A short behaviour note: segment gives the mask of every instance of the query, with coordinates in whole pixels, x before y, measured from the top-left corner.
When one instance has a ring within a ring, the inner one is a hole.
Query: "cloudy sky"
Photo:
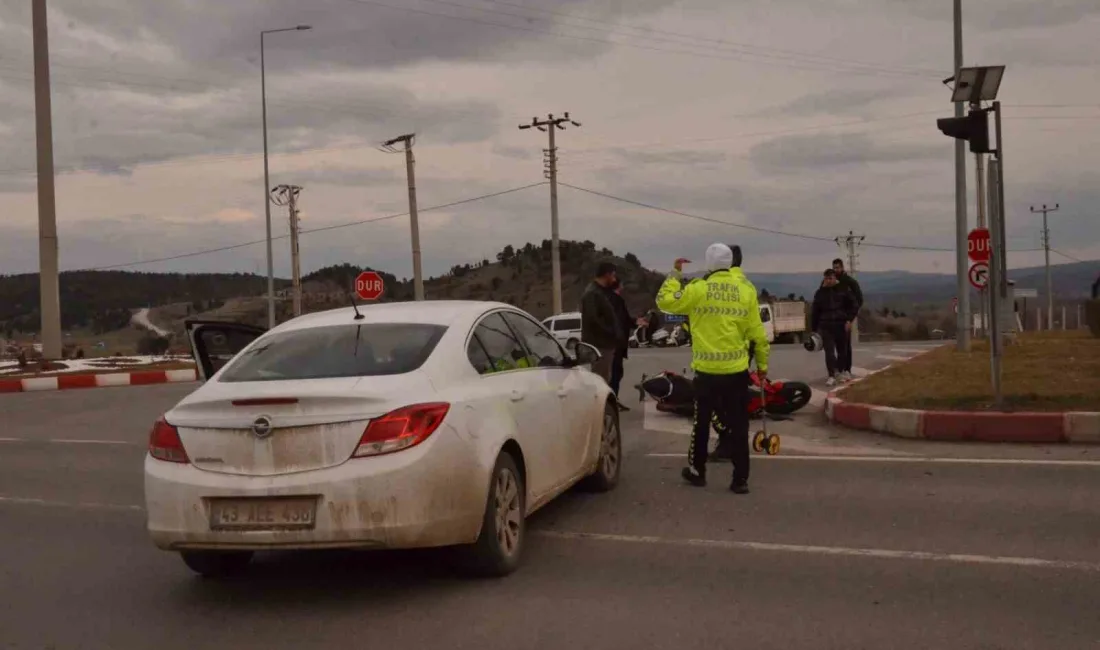
[[[860,268],[954,271],[953,142],[936,131],[934,119],[953,114],[943,79],[952,74],[951,2],[872,0],[549,0],[49,0],[60,257],[63,270],[123,265],[263,240],[264,224],[259,31],[309,23],[314,29],[268,35],[266,45],[272,184],[299,183],[304,229],[301,247],[305,271],[345,260],[411,276],[408,218],[384,218],[407,210],[403,157],[376,148],[385,139],[415,131],[424,270],[434,276],[456,264],[491,257],[504,246],[549,238],[549,189],[547,184],[435,211],[427,208],[543,182],[544,133],[516,128],[522,122],[568,111],[583,126],[558,132],[561,186],[561,236],[637,254],[647,266],[664,269],[677,256],[696,257],[714,239],[743,245],[749,271],[817,270],[840,252],[831,239],[850,230],[866,236]],[[1050,220],[1056,261],[1100,259],[1100,47],[1100,4],[1093,0],[965,0],[966,62],[1009,66],[999,95],[1005,106],[1006,178],[1010,248],[1038,249],[1041,219],[1029,213],[1030,204],[1061,204]],[[38,262],[30,1],[2,0],[0,21],[0,274],[34,271]],[[148,271],[264,271],[264,246],[253,245],[124,268]],[[289,274],[288,242],[276,240],[276,271]],[[1011,266],[1041,265],[1042,252],[1016,252]],[[272,207],[276,236],[288,231],[285,209]],[[973,157],[968,157],[971,220],[975,214]],[[802,235],[786,236],[723,225],[729,223]]]

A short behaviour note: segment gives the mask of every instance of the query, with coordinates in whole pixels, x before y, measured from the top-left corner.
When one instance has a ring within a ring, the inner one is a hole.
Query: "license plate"
[[[307,498],[279,498],[211,499],[210,524],[212,530],[241,529],[312,529],[315,524],[317,500],[311,496]]]

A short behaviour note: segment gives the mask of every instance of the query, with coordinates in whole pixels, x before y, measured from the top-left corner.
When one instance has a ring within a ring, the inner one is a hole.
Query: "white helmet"
[[[818,333],[814,332],[804,341],[803,345],[806,350],[810,352],[818,352],[823,350],[823,341],[821,337]]]

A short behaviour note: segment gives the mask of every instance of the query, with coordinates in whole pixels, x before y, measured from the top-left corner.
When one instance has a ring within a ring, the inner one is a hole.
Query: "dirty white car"
[[[516,569],[524,545],[526,517],[578,482],[602,492],[617,485],[622,454],[618,416],[608,385],[586,368],[600,353],[583,344],[571,355],[528,313],[499,303],[430,301],[351,307],[298,317],[268,332],[233,323],[189,322],[187,327],[204,384],[170,410],[152,427],[145,467],[147,529],[158,548],[179,552],[189,568],[205,576],[222,576],[245,568],[255,551],[271,549],[459,547],[466,566],[482,574],[503,575]]]

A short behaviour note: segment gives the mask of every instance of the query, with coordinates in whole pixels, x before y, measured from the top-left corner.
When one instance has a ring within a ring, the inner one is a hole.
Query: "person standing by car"
[[[730,489],[737,494],[748,494],[749,463],[748,416],[749,386],[747,340],[757,341],[758,367],[761,377],[766,376],[769,349],[758,309],[752,308],[756,301],[755,293],[749,294],[747,287],[731,273],[733,254],[726,244],[716,243],[709,246],[705,254],[706,278],[682,285],[682,266],[689,261],[682,258],[676,260],[673,272],[666,278],[657,295],[657,306],[665,312],[693,317],[692,367],[694,371],[695,411],[693,433],[688,453],[688,466],[682,470],[681,477],[692,486],[706,486],[707,449],[713,414],[717,413],[720,423],[729,431],[733,441],[733,476]]]
[[[847,288],[840,284],[833,269],[825,269],[822,284],[815,294],[812,307],[811,322],[811,331],[816,332],[821,336],[824,348],[828,375],[827,386],[832,387],[842,378],[841,361],[844,357],[849,334],[858,309],[856,299]]]
[[[852,329],[855,325],[864,300],[860,285],[845,269],[843,260],[838,258],[833,260],[832,267],[837,280],[840,285],[849,291],[856,303],[855,314],[845,332],[845,340],[844,355],[838,358],[839,379],[843,381],[850,381],[852,377]]]
[[[594,279],[583,293],[581,300],[581,341],[595,347],[601,353],[601,358],[593,364],[592,371],[600,376],[610,385],[613,365],[616,353],[620,346],[620,338],[625,347],[625,326],[620,323],[610,296],[612,287],[617,281],[617,269],[613,263],[605,261],[598,265]]]
[[[624,362],[628,355],[629,339],[632,333],[633,325],[640,325],[642,319],[633,319],[622,295],[622,286],[617,276],[608,290],[608,297],[614,308],[618,322],[623,330],[622,336],[617,345],[611,367],[609,384],[617,400],[621,383],[624,373]],[[619,411],[628,411],[629,409],[620,400],[618,405]]]

